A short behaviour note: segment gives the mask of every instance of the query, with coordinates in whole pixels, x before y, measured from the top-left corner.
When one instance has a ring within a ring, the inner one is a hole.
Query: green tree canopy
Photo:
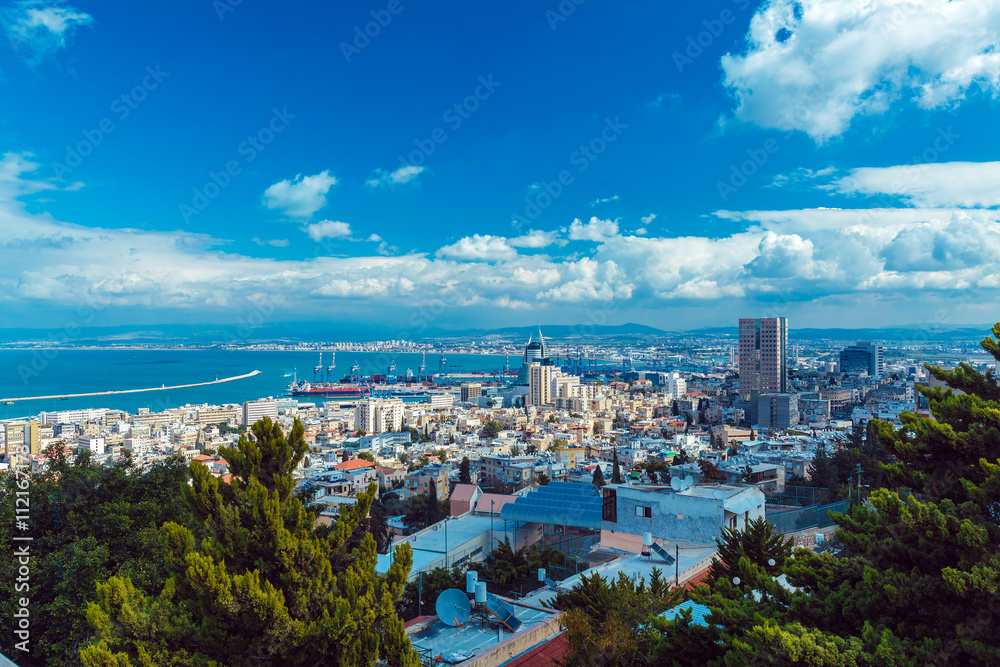
[[[470,462],[468,457],[463,457],[460,464],[459,473],[459,483],[464,484],[470,484],[472,483]]]
[[[288,438],[266,418],[252,427],[253,438],[241,438],[236,448],[225,453],[234,473],[233,484],[223,484],[198,462],[190,465],[192,484],[185,494],[206,535],[198,544],[190,528],[168,521],[160,530],[163,564],[170,574],[161,591],[150,596],[135,586],[130,577],[114,576],[97,586],[97,601],[87,605],[87,617],[100,639],[80,652],[84,665],[250,665],[374,665],[378,661],[414,667],[419,663],[393,607],[401,595],[413,555],[406,544],[396,548],[390,569],[383,577],[375,573],[376,540],[368,533],[353,550],[348,543],[369,511],[377,491],[374,484],[358,496],[356,505],[344,507],[333,526],[317,528],[314,517],[291,492],[294,483],[291,474],[303,454],[302,427],[297,420]]]

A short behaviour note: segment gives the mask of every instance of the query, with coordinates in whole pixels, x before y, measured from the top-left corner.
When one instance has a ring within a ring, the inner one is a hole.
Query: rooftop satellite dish
[[[722,500],[725,499],[726,495],[725,493],[719,490],[714,490],[713,493],[714,498],[718,500]]]
[[[681,490],[681,479],[677,477],[671,479],[670,487],[676,491]]]
[[[685,487],[689,487],[693,485],[694,484],[694,480],[693,476],[689,475],[687,475],[684,479],[684,483]]]
[[[454,627],[462,625],[468,620],[471,614],[471,605],[465,592],[459,589],[447,589],[438,596],[435,606],[436,613],[440,620],[447,625]]]

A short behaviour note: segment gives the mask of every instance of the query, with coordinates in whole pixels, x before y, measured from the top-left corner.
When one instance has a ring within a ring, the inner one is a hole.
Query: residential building
[[[536,362],[530,363],[528,376],[529,384],[529,393],[527,399],[527,405],[535,405],[537,406],[551,404],[552,366],[544,366]]]
[[[787,317],[773,318],[740,318],[739,323],[739,398],[744,401],[750,400],[752,390],[757,390],[760,394],[773,393],[784,393],[788,391],[787,376],[787,356],[788,338]]]
[[[469,383],[461,385],[460,393],[460,400],[463,402],[475,402],[482,394],[482,386],[477,383]]]
[[[762,428],[777,429],[784,429],[799,423],[798,395],[791,393],[774,393],[760,396],[758,400],[758,414],[759,424]]]
[[[363,430],[367,433],[374,433],[397,432],[401,430],[405,409],[405,405],[401,399],[369,399],[358,403],[355,409],[355,428]]]
[[[17,456],[25,457],[40,454],[39,422],[35,420],[23,421],[8,422],[3,424],[5,451],[8,457]]]
[[[405,498],[428,494],[433,483],[438,500],[445,500],[449,498],[449,476],[452,469],[450,465],[430,464],[407,474],[403,489]]]

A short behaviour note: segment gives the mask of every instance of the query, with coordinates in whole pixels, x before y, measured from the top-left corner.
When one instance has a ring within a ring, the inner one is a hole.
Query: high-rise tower
[[[786,393],[788,385],[787,381],[788,365],[787,353],[788,343],[787,317],[773,318],[740,318],[739,323],[739,388],[740,400],[750,401],[752,390],[757,390],[761,394]]]

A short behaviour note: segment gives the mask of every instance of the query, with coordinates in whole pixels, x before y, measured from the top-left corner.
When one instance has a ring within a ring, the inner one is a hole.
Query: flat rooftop
[[[492,522],[494,538],[501,543],[506,535],[513,543],[517,540],[513,528],[513,522],[490,516],[467,513],[456,517],[450,517],[419,532],[393,541],[393,547],[405,543],[409,544],[413,550],[414,561],[412,571],[416,572],[448,553],[454,553],[467,543],[490,531]],[[376,568],[378,573],[385,573],[391,564],[389,554],[379,554]]]
[[[432,657],[442,656],[445,663],[458,661],[459,656],[463,656],[467,659],[480,654],[514,635],[506,628],[501,626],[497,618],[488,615],[484,624],[474,613],[464,626],[453,627],[439,621],[422,633],[410,636],[413,647],[419,651],[424,650],[429,651]],[[523,624],[518,632],[522,632],[532,626],[553,617],[555,613],[518,606],[513,603],[509,603],[516,616]]]
[[[642,579],[649,585],[654,567],[661,569],[663,577],[672,583],[678,570],[678,563],[668,564],[660,557],[655,552],[651,558],[637,554],[627,554],[620,558],[596,566],[556,584],[559,590],[566,591],[578,586],[583,575],[599,574],[606,579],[617,579],[621,572],[634,581]],[[673,556],[677,554],[677,547],[680,546],[679,572],[683,574],[717,552],[716,546],[679,542],[661,542],[660,546]]]

